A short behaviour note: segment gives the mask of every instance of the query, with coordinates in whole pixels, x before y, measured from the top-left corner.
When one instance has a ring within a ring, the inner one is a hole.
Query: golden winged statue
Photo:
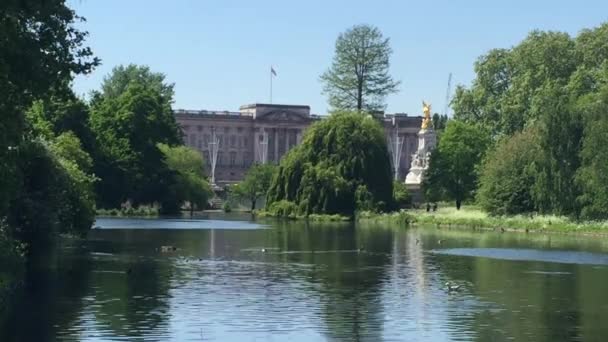
[[[421,128],[423,129],[427,129],[431,123],[431,104],[427,104],[424,100],[423,103],[423,109],[424,117],[423,119]]]

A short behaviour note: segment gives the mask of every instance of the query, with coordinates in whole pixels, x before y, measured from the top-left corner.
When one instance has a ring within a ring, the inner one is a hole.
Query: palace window
[[[251,160],[251,154],[249,152],[245,152],[243,155],[242,166],[246,167],[250,164]]]
[[[224,131],[225,133],[229,133],[230,131],[230,127],[224,127]]]
[[[217,155],[217,159],[216,164],[219,165],[223,165],[223,154],[222,152],[218,152]]]
[[[230,152],[230,166],[234,166],[236,163],[236,152],[232,151],[234,152]]]
[[[234,135],[233,134],[230,138],[230,143],[231,147],[235,147],[236,145],[236,136]]]
[[[190,134],[190,143],[189,145],[193,147],[196,146],[196,135],[192,134],[191,136]]]
[[[207,147],[210,141],[210,136],[209,134],[205,134],[204,136],[203,143],[205,147]]]

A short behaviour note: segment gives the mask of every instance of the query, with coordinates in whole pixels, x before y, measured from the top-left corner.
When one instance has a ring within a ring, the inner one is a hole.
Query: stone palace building
[[[205,169],[214,183],[220,186],[240,181],[249,167],[255,163],[278,163],[283,155],[300,142],[307,127],[317,120],[322,120],[324,116],[310,114],[310,107],[305,105],[251,104],[241,106],[239,112],[195,110],[175,110],[174,114],[183,134],[184,143],[201,152],[206,163]],[[384,114],[382,118],[396,178],[403,181],[408,173],[412,158],[418,146],[418,134],[422,121],[422,116],[411,117],[406,114]]]

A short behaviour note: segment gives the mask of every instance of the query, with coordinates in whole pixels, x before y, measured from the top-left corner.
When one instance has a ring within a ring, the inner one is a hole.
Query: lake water
[[[80,340],[86,341],[130,340],[215,341],[602,341],[608,341],[608,241],[604,238],[466,231],[379,225],[326,224],[270,221],[252,222],[247,215],[195,220],[173,219],[160,220],[98,219],[87,240],[64,242],[28,274],[25,288],[13,298],[0,322],[0,341]],[[176,246],[176,252],[161,252],[160,246]],[[448,290],[446,282],[459,289]]]

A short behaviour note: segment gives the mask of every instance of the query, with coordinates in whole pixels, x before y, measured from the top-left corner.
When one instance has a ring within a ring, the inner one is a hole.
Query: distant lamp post
[[[259,160],[261,164],[265,164],[267,160],[268,144],[268,135],[266,131],[264,129],[262,136],[261,135],[262,140],[258,139],[257,144],[258,142],[258,154]]]
[[[216,183],[215,182],[215,172],[220,144],[219,139],[216,137],[215,130],[213,127],[212,132],[211,140],[212,141],[208,142],[209,147],[209,151],[211,166],[211,184],[213,187]]]
[[[399,172],[401,157],[404,138],[399,136],[398,131],[398,126],[396,122],[393,116],[394,134],[392,138],[389,145],[391,154],[393,159],[394,175],[394,180],[398,180],[399,176]]]

